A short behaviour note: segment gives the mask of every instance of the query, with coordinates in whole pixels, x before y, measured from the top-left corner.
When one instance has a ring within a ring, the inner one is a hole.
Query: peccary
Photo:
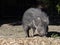
[[[49,18],[46,13],[39,8],[30,8],[26,10],[23,16],[22,22],[24,31],[25,31],[26,35],[26,37],[29,37],[29,31],[32,27],[33,31],[33,37],[36,33],[37,34],[42,37],[42,36],[46,36],[48,31],[49,19]]]

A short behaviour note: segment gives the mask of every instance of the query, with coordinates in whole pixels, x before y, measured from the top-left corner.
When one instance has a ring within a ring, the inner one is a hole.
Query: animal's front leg
[[[29,38],[29,29],[31,29],[27,26],[25,26],[23,27],[27,38],[28,36]]]

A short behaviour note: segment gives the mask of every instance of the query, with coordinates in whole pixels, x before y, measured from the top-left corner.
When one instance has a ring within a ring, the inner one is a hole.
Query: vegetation
[[[51,37],[56,38],[58,37],[59,39],[60,37],[58,34],[54,34],[54,32],[51,36]]]
[[[58,14],[60,14],[60,6],[58,4],[57,6],[58,10]]]
[[[57,16],[60,10],[60,0],[41,0],[48,5],[48,10],[49,8],[48,12],[49,11],[48,13],[51,15],[55,16],[56,14]]]

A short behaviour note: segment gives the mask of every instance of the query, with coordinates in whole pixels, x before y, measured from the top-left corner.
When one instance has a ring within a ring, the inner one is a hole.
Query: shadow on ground
[[[52,37],[50,36],[55,37],[53,36],[57,37],[60,37],[60,32],[50,31],[52,32],[48,32],[47,37]],[[37,34],[35,35],[33,36],[40,36]]]
[[[56,36],[60,37],[60,32],[50,31],[52,32],[48,32],[47,37],[51,37],[51,35],[58,35]]]

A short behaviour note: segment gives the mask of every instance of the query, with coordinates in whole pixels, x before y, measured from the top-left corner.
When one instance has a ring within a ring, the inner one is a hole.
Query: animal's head
[[[35,19],[37,20],[33,20],[33,22],[35,29],[35,34],[38,34],[40,36],[46,36],[48,29],[47,30],[47,25],[45,24],[44,23],[40,18]]]

